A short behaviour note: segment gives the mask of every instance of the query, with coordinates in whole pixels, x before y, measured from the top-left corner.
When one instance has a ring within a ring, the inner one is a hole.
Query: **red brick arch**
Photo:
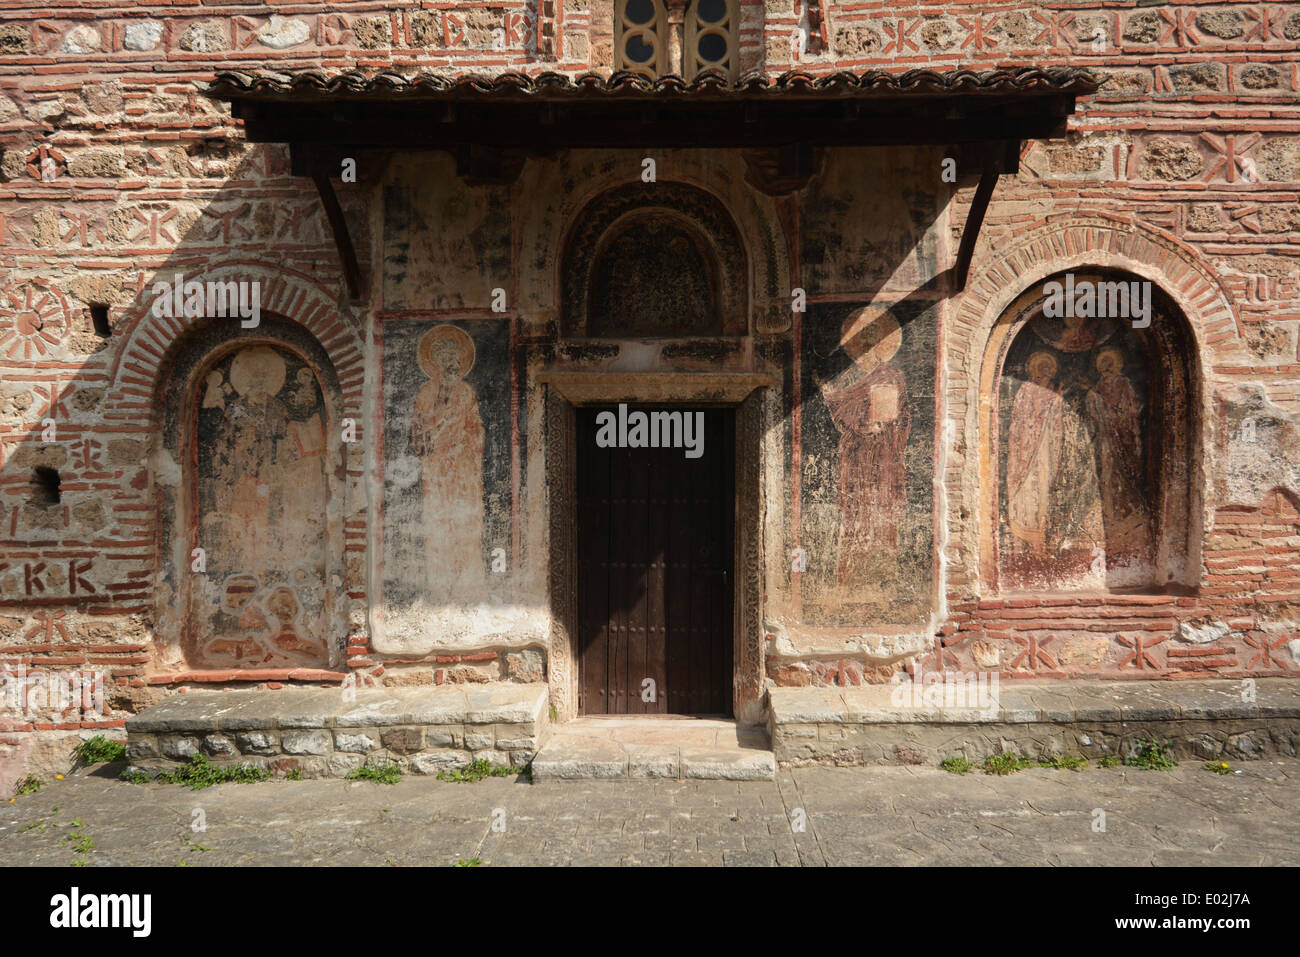
[[[155,392],[170,354],[190,329],[207,318],[160,318],[153,315],[151,290],[154,282],[171,281],[176,272],[205,281],[259,281],[261,311],[283,317],[300,324],[317,339],[331,360],[342,392],[343,415],[355,419],[360,434],[364,370],[364,360],[361,337],[354,325],[341,313],[337,302],[325,293],[308,274],[244,259],[225,260],[198,272],[181,268],[160,270],[147,277],[137,304],[122,323],[123,337],[110,372],[110,406],[120,410],[151,411]]]
[[[1196,375],[1189,425],[1197,431],[1193,461],[1199,465],[1189,479],[1193,488],[1194,524],[1208,528],[1206,477],[1212,473],[1214,415],[1210,409],[1212,366],[1226,362],[1249,362],[1240,317],[1228,294],[1194,249],[1167,232],[1139,224],[1126,217],[1093,213],[1052,216],[1006,248],[987,252],[973,272],[973,281],[957,306],[946,337],[946,418],[954,420],[954,435],[966,438],[944,453],[944,473],[949,529],[964,531],[952,536],[945,555],[950,574],[956,572],[956,581],[980,582],[980,489],[985,486],[978,451],[983,440],[979,425],[981,405],[993,400],[980,389],[993,331],[1010,305],[1035,284],[1058,272],[1074,269],[1114,270],[1152,281],[1172,299],[1188,325],[1196,354],[1187,358]]]

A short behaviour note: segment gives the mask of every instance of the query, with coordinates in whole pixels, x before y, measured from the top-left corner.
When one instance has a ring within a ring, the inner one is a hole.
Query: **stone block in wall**
[[[338,731],[334,732],[334,751],[354,753],[363,753],[376,750],[380,747],[378,732],[358,732],[354,733]]]
[[[384,747],[399,754],[413,754],[424,749],[424,733],[422,728],[392,728],[381,731],[381,741]]]
[[[139,735],[131,737],[126,746],[126,756],[128,760],[133,762],[148,758],[158,757],[160,753],[157,738],[153,735]]]
[[[441,750],[417,755],[410,759],[409,768],[413,773],[435,775],[440,772],[461,769],[469,765],[473,759],[469,753],[464,751]]]
[[[510,758],[508,753],[492,749],[473,751],[472,756],[474,761],[485,760],[493,767],[504,767],[510,765]]]
[[[541,651],[532,647],[515,651],[506,652],[505,657],[507,676],[513,680],[526,683],[542,682],[545,678],[544,658]]]
[[[251,731],[237,735],[236,744],[239,751],[245,754],[258,754],[263,755],[276,753],[280,750],[276,735],[261,731]]]
[[[203,751],[212,757],[226,757],[233,756],[237,753],[234,745],[226,735],[218,734],[206,735],[202,744]]]
[[[495,739],[491,728],[481,729],[469,731],[465,734],[465,747],[473,751],[479,751],[495,747]]]
[[[182,761],[187,760],[199,750],[197,741],[192,737],[181,735],[163,735],[160,744],[162,754],[166,757]]]
[[[330,777],[345,777],[349,773],[361,767],[364,763],[364,757],[359,754],[353,754],[335,753],[329,757],[327,766]]]
[[[434,726],[425,729],[425,737],[427,746],[433,748],[450,748],[459,749],[464,747],[464,730],[460,725]]]
[[[330,733],[326,731],[316,730],[312,731],[295,731],[284,734],[280,743],[285,754],[302,755],[322,755],[329,754],[332,749],[332,741]]]

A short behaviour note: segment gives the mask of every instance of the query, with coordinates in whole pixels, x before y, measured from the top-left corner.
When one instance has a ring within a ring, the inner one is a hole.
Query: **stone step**
[[[773,780],[776,764],[765,729],[758,727],[743,727],[730,720],[640,716],[618,717],[581,717],[553,729],[533,761],[533,781],[564,779],[652,779]]]
[[[307,688],[195,691],[174,695],[126,721],[127,756],[132,766],[150,773],[187,762],[194,753],[204,753],[216,764],[250,764],[280,773],[296,770],[306,777],[343,776],[370,760],[398,764],[405,772],[430,773],[461,768],[483,758],[495,765],[528,765],[549,730],[548,688],[543,684],[499,684],[373,689]]]
[[[985,685],[983,697],[976,697],[974,685],[880,685],[851,688],[776,688],[769,690],[769,726],[776,758],[780,764],[935,764],[948,757],[960,756],[977,763],[993,753],[1022,753],[1039,759],[1057,754],[1095,758],[1132,755],[1141,740],[1167,742],[1173,755],[1193,759],[1247,759],[1300,753],[1300,683],[1293,678],[1238,679],[1130,681],[1002,681]]]

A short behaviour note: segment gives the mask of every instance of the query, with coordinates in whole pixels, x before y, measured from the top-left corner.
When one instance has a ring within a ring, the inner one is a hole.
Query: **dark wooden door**
[[[577,409],[577,513],[579,661],[580,714],[732,714],[732,601],[734,486],[734,410],[634,407],[640,411],[703,412],[704,422],[703,455],[688,459],[681,448],[599,448],[597,416],[606,408]],[[653,681],[654,700],[645,701],[646,679]]]

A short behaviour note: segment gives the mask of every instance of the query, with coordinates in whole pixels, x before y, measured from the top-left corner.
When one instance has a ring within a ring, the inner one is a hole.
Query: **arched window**
[[[738,17],[736,0],[614,0],[614,69],[632,71],[652,78],[675,73],[689,80],[706,71],[719,71],[729,77],[734,77],[737,63],[736,40]]]
[[[707,70],[720,71],[730,77],[735,75],[736,53],[736,17],[735,0],[693,0],[687,11],[682,75],[688,80]]]
[[[615,0],[615,69],[639,73],[653,78],[670,72],[666,10],[663,0]]]
[[[1190,463],[1194,442],[1190,332],[1178,308],[1155,284],[1128,274],[1078,270],[1036,284],[1009,307],[994,332],[982,387],[993,401],[985,408],[984,474],[992,480],[987,491],[986,573],[1001,591],[1142,591],[1180,585],[1190,572],[1187,559],[1191,514]]]

